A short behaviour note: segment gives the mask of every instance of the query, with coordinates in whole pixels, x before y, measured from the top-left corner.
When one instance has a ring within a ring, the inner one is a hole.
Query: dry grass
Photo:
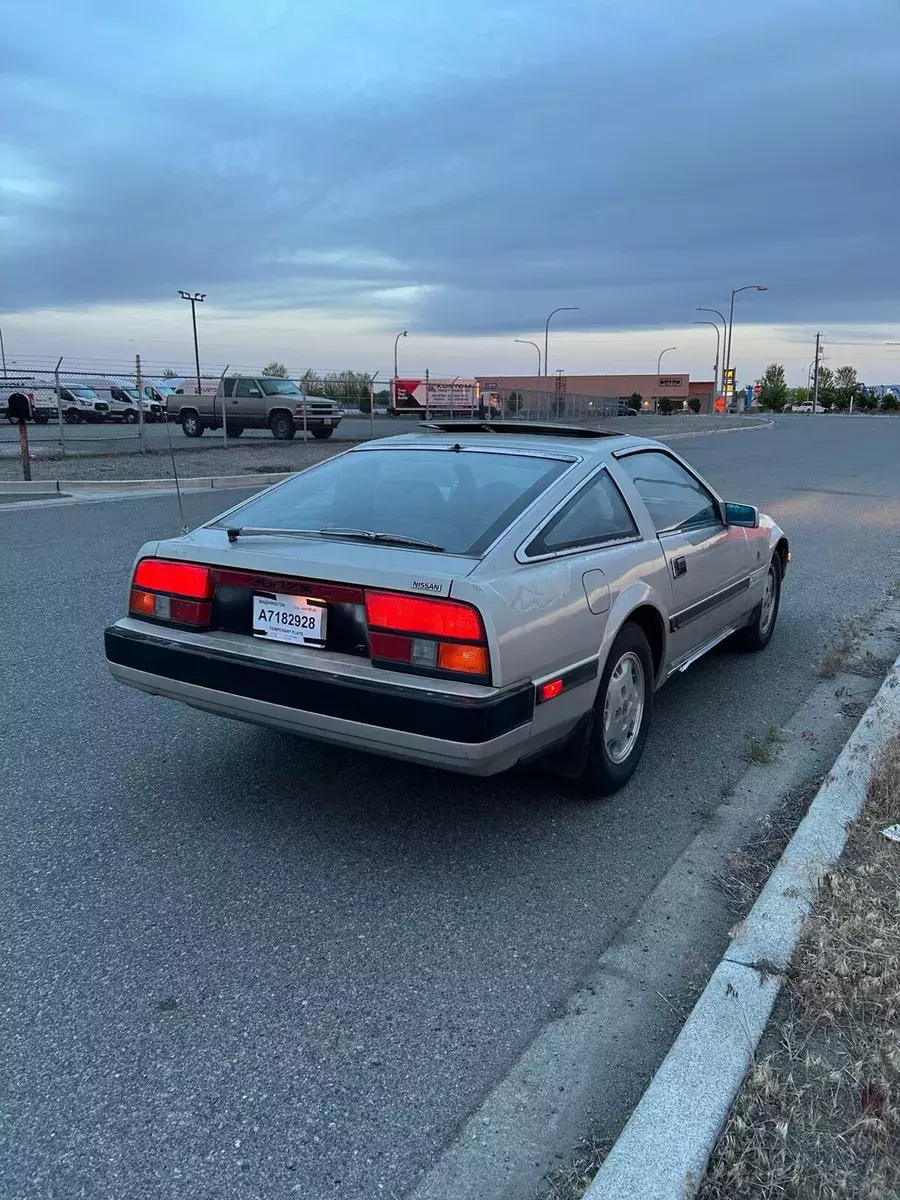
[[[849,669],[859,654],[861,639],[870,628],[872,613],[868,612],[844,622],[837,639],[825,649],[816,670],[818,677],[832,678],[842,671]]]
[[[714,877],[725,898],[730,910],[739,918],[746,915],[761,892],[770,874],[807,811],[822,781],[820,776],[811,778],[784,795],[775,810],[760,819],[752,836],[748,842],[729,856],[725,870]]]
[[[777,758],[779,744],[784,740],[784,733],[778,726],[770,725],[762,738],[752,737],[749,742],[747,753],[747,761],[755,765],[769,764]]]
[[[581,1200],[612,1145],[611,1140],[589,1137],[574,1148],[572,1162],[548,1175],[540,1193],[541,1200]]]
[[[866,806],[851,833],[843,860],[825,880],[792,961],[791,970],[757,1058],[736,1101],[700,1191],[701,1200],[890,1200],[900,1195],[900,846],[883,837],[880,830],[900,817],[900,733],[873,771]]]

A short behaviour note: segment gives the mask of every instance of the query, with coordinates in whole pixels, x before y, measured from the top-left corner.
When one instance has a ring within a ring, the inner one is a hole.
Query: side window
[[[223,382],[223,393],[225,397],[231,397],[234,395],[235,383],[236,382],[234,378],[226,378]]]
[[[530,557],[637,536],[637,531],[628,509],[618,490],[606,471],[602,471],[576,494],[550,522],[524,552]]]
[[[244,377],[239,380],[237,384],[237,388],[235,394],[238,397],[248,398],[252,394],[259,394],[259,389],[256,380]]]
[[[619,466],[629,474],[646,506],[658,533],[682,529],[694,528],[722,522],[718,506],[711,495],[698,480],[667,454],[656,451],[642,451],[619,459]]]

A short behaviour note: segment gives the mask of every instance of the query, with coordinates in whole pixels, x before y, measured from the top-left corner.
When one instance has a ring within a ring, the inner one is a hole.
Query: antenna
[[[176,489],[179,513],[183,535],[188,533],[188,526],[185,520],[182,499],[176,465],[171,435],[171,422],[169,421],[168,404],[168,396],[166,399],[166,425],[172,468]]]

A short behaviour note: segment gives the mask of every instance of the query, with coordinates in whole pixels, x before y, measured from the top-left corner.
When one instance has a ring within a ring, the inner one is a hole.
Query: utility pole
[[[816,344],[814,364],[814,381],[813,404],[813,414],[816,414],[818,410],[819,380],[819,364],[821,345],[820,346],[821,333],[817,332],[816,337]]]
[[[198,340],[196,318],[196,303],[205,301],[206,293],[192,293],[179,289],[179,295],[182,299],[189,300],[191,304],[192,314],[193,336],[194,340],[197,389],[198,395],[202,393],[201,377],[199,359]]]
[[[7,371],[4,346],[3,342],[2,329],[0,329],[0,358],[2,358],[3,379],[7,379]]]

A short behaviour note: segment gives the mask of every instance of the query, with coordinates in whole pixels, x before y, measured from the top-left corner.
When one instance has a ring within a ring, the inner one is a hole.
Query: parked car
[[[792,405],[790,409],[791,412],[800,413],[806,413],[821,412],[825,411],[824,407],[820,404],[814,408],[813,402],[804,402],[804,403]]]
[[[64,420],[69,424],[86,423],[98,423],[104,421],[109,413],[109,402],[101,397],[92,387],[84,385],[81,381],[60,382],[59,401]]]
[[[747,650],[762,651],[773,635],[789,550],[783,530],[751,505],[725,503],[681,457],[660,443],[631,435],[498,421],[488,432],[478,420],[434,423],[414,433],[362,443],[268,489],[181,538],[146,543],[133,568],[127,616],[105,631],[106,660],[117,681],[209,711],[384,755],[483,776],[538,759],[606,794],[626,783],[638,765],[649,729],[654,690],[730,636]]]
[[[29,404],[30,419],[39,424],[47,423],[51,417],[56,417],[56,407],[55,394],[45,381],[41,381],[30,375],[11,375],[7,373],[0,380],[0,414],[10,420],[8,411],[10,399],[16,396],[23,396]]]
[[[632,417],[637,415],[637,410],[626,403],[620,401],[617,405],[617,410],[616,415],[620,417]]]
[[[179,421],[186,436],[199,438],[206,429],[221,428],[223,411],[228,436],[238,437],[248,428],[269,428],[277,439],[288,440],[305,427],[317,439],[328,439],[343,419],[343,409],[337,402],[324,397],[305,395],[293,381],[267,376],[233,376],[223,378],[214,394],[200,393],[178,390],[167,398],[168,419]]]

